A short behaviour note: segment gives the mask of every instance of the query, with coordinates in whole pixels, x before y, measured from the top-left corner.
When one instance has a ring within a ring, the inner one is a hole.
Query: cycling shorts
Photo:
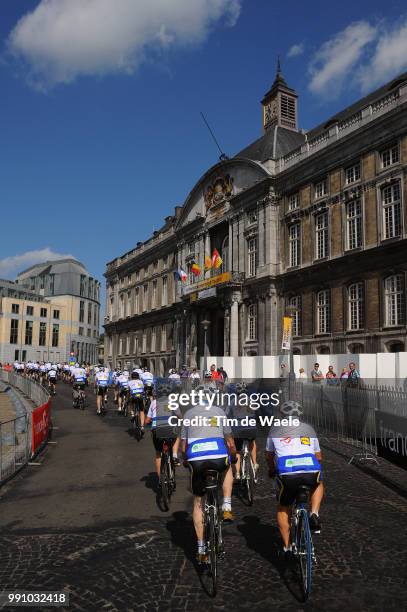
[[[283,506],[291,506],[295,501],[298,490],[300,486],[306,486],[313,490],[322,481],[321,472],[304,472],[298,473],[292,473],[277,475],[276,481],[277,485],[276,492],[276,498],[279,504]]]
[[[105,396],[107,392],[108,388],[107,386],[98,386],[97,389],[97,395],[100,396]]]
[[[223,482],[226,472],[229,467],[229,457],[222,457],[222,458],[195,460],[188,463],[191,475],[190,488],[193,494],[199,496],[203,496],[205,492],[205,476],[207,470],[216,470],[219,474],[219,487]]]
[[[243,444],[246,439],[249,443],[256,439],[256,432],[255,429],[252,435],[250,432],[246,432],[244,438],[234,437],[235,444],[237,452],[241,452],[243,448]]]
[[[167,442],[172,449],[173,446],[176,440],[176,437],[174,437],[174,433],[170,428],[168,432],[168,437],[161,435],[157,435],[157,433],[154,429],[152,432],[152,439],[154,446],[155,450],[160,453],[162,452],[164,442]]]

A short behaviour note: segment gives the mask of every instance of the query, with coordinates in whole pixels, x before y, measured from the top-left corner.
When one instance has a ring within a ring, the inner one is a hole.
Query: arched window
[[[350,344],[348,348],[349,353],[354,354],[359,354],[364,353],[364,345],[361,343],[353,343],[355,344]]]
[[[397,326],[405,324],[405,306],[404,283],[403,274],[396,274],[385,279],[385,326]]]
[[[317,354],[323,355],[328,354],[330,354],[330,350],[329,346],[324,345],[317,348]]]
[[[405,348],[405,346],[403,342],[399,341],[393,341],[395,342],[390,342],[387,344],[388,352],[395,353],[404,352]]]

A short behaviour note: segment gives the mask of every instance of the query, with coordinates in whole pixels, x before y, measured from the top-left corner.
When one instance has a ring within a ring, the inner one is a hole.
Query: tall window
[[[53,324],[52,329],[52,347],[57,347],[59,344],[59,324]]]
[[[151,352],[155,352],[156,350],[156,327],[153,327],[151,333]]]
[[[92,305],[89,301],[88,303],[88,309],[87,318],[87,322],[90,326],[92,319]]]
[[[11,310],[13,314],[19,314],[19,304],[12,303],[14,304],[12,304],[12,308]]]
[[[44,322],[40,322],[39,333],[39,345],[41,346],[45,346],[46,344],[46,330],[47,324]]]
[[[324,197],[327,193],[327,180],[325,179],[315,184],[314,189],[315,199],[318,199]]]
[[[124,296],[122,293],[120,296],[120,318],[124,318]]]
[[[248,212],[248,224],[253,224],[257,222],[257,210],[252,210]]]
[[[50,294],[53,295],[54,295],[55,291],[55,275],[53,274],[51,274],[49,278],[50,278]]]
[[[128,334],[126,337],[126,355],[129,355],[130,353],[130,337]]]
[[[147,347],[147,338],[146,331],[143,331],[142,338],[142,353],[146,353]]]
[[[140,291],[138,286],[135,290],[135,314],[139,314],[139,310],[140,304],[139,305],[140,297]]]
[[[299,206],[299,194],[297,193],[293,193],[295,194],[291,194],[288,199],[288,208],[290,211],[293,210],[297,209]]]
[[[81,275],[80,278],[80,296],[84,296],[85,294],[85,275]]]
[[[33,316],[34,314],[34,307],[32,306],[27,306],[26,308],[26,312],[27,316]]]
[[[346,214],[347,224],[346,239],[347,243],[346,246],[348,250],[354,249],[360,247],[362,244],[362,208],[361,199],[349,201],[346,205]]]
[[[330,290],[323,290],[317,293],[317,333],[321,334],[330,332]]]
[[[164,323],[161,327],[161,351],[166,351],[166,326]]]
[[[157,280],[155,279],[152,284],[152,308],[156,308],[157,302]]]
[[[251,304],[248,308],[248,340],[257,340],[257,304]]]
[[[400,158],[399,153],[399,148],[398,143],[394,145],[381,151],[380,155],[381,159],[381,164],[382,168],[385,168],[399,162]]]
[[[164,270],[167,267],[168,263],[168,255],[164,255],[166,256],[163,256],[162,265]]]
[[[10,336],[10,344],[17,344],[18,340],[18,327],[19,323],[18,319],[11,319]]]
[[[321,259],[328,256],[328,212],[327,211],[320,213],[315,216],[315,259]]]
[[[401,205],[400,182],[398,181],[382,188],[383,221],[384,237],[385,239],[397,237],[401,235],[402,228],[401,213]]]
[[[143,286],[143,311],[146,311],[147,309],[148,288],[148,283]]]
[[[301,296],[295,296],[289,299],[289,304],[297,309],[295,311],[293,314],[292,321],[292,333],[294,337],[302,335],[302,328],[301,324],[302,316],[302,300]]]
[[[295,223],[289,227],[289,266],[292,267],[300,265],[300,223]]]
[[[47,308],[41,308],[40,311],[40,317],[45,318],[47,317]]]
[[[85,302],[81,300],[79,304],[79,322],[83,323],[84,321],[84,320]]]
[[[167,305],[168,301],[168,278],[167,276],[163,276],[162,279],[162,306],[163,306]]]
[[[405,322],[405,301],[403,276],[400,273],[387,278],[385,281],[385,317],[387,326],[394,326],[403,325]]]
[[[33,321],[26,321],[25,332],[25,344],[28,345],[32,345]]]
[[[282,124],[295,128],[296,126],[296,110],[295,99],[291,97],[284,94],[280,94],[280,104]]]
[[[364,328],[364,290],[362,281],[349,286],[348,293],[348,325],[350,330],[358,330]]]
[[[248,241],[248,276],[250,277],[255,276],[256,272],[257,262],[257,238],[250,238]]]
[[[359,180],[361,175],[360,172],[360,165],[358,162],[358,164],[348,167],[345,170],[345,184],[348,185],[353,183]]]

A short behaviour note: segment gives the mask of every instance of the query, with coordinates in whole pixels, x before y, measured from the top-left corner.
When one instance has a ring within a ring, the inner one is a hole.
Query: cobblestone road
[[[279,540],[274,516],[275,504],[271,497],[271,483],[264,477],[259,484],[254,507],[248,508],[238,499],[234,499],[235,524],[226,528],[226,559],[222,562],[219,593],[215,600],[207,596],[193,562],[195,548],[189,511],[191,501],[186,489],[186,473],[181,467],[178,471],[178,486],[171,511],[163,514],[157,507],[153,490],[151,441],[147,439],[138,444],[126,432],[127,424],[110,409],[104,420],[98,419],[90,407],[83,415],[69,407],[69,388],[60,384],[54,404],[55,445],[49,446],[40,466],[31,467],[0,491],[0,578],[2,589],[65,590],[70,593],[70,610],[141,610],[145,611],[200,610],[269,610],[275,607],[282,611],[376,611],[405,609],[407,530],[407,500],[351,464],[334,450],[324,449],[324,468],[327,491],[322,513],[323,533],[315,538],[318,560],[312,597],[306,605],[300,604],[296,577],[281,565],[278,555]],[[386,470],[386,462],[381,460],[382,470]]]

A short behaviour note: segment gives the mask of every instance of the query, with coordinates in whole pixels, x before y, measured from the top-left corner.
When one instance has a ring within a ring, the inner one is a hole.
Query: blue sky
[[[138,0],[2,0],[0,4],[0,205],[1,209],[0,277],[13,278],[18,271],[47,256],[70,253],[85,263],[91,273],[102,279],[105,263],[150,235],[177,204],[182,204],[197,180],[219,157],[198,113],[204,111],[224,150],[231,156],[261,134],[261,99],[274,79],[277,53],[281,55],[283,75],[299,94],[300,127],[308,129],[407,68],[407,8],[403,2],[351,1],[333,3],[309,1],[279,2],[265,0]]]

